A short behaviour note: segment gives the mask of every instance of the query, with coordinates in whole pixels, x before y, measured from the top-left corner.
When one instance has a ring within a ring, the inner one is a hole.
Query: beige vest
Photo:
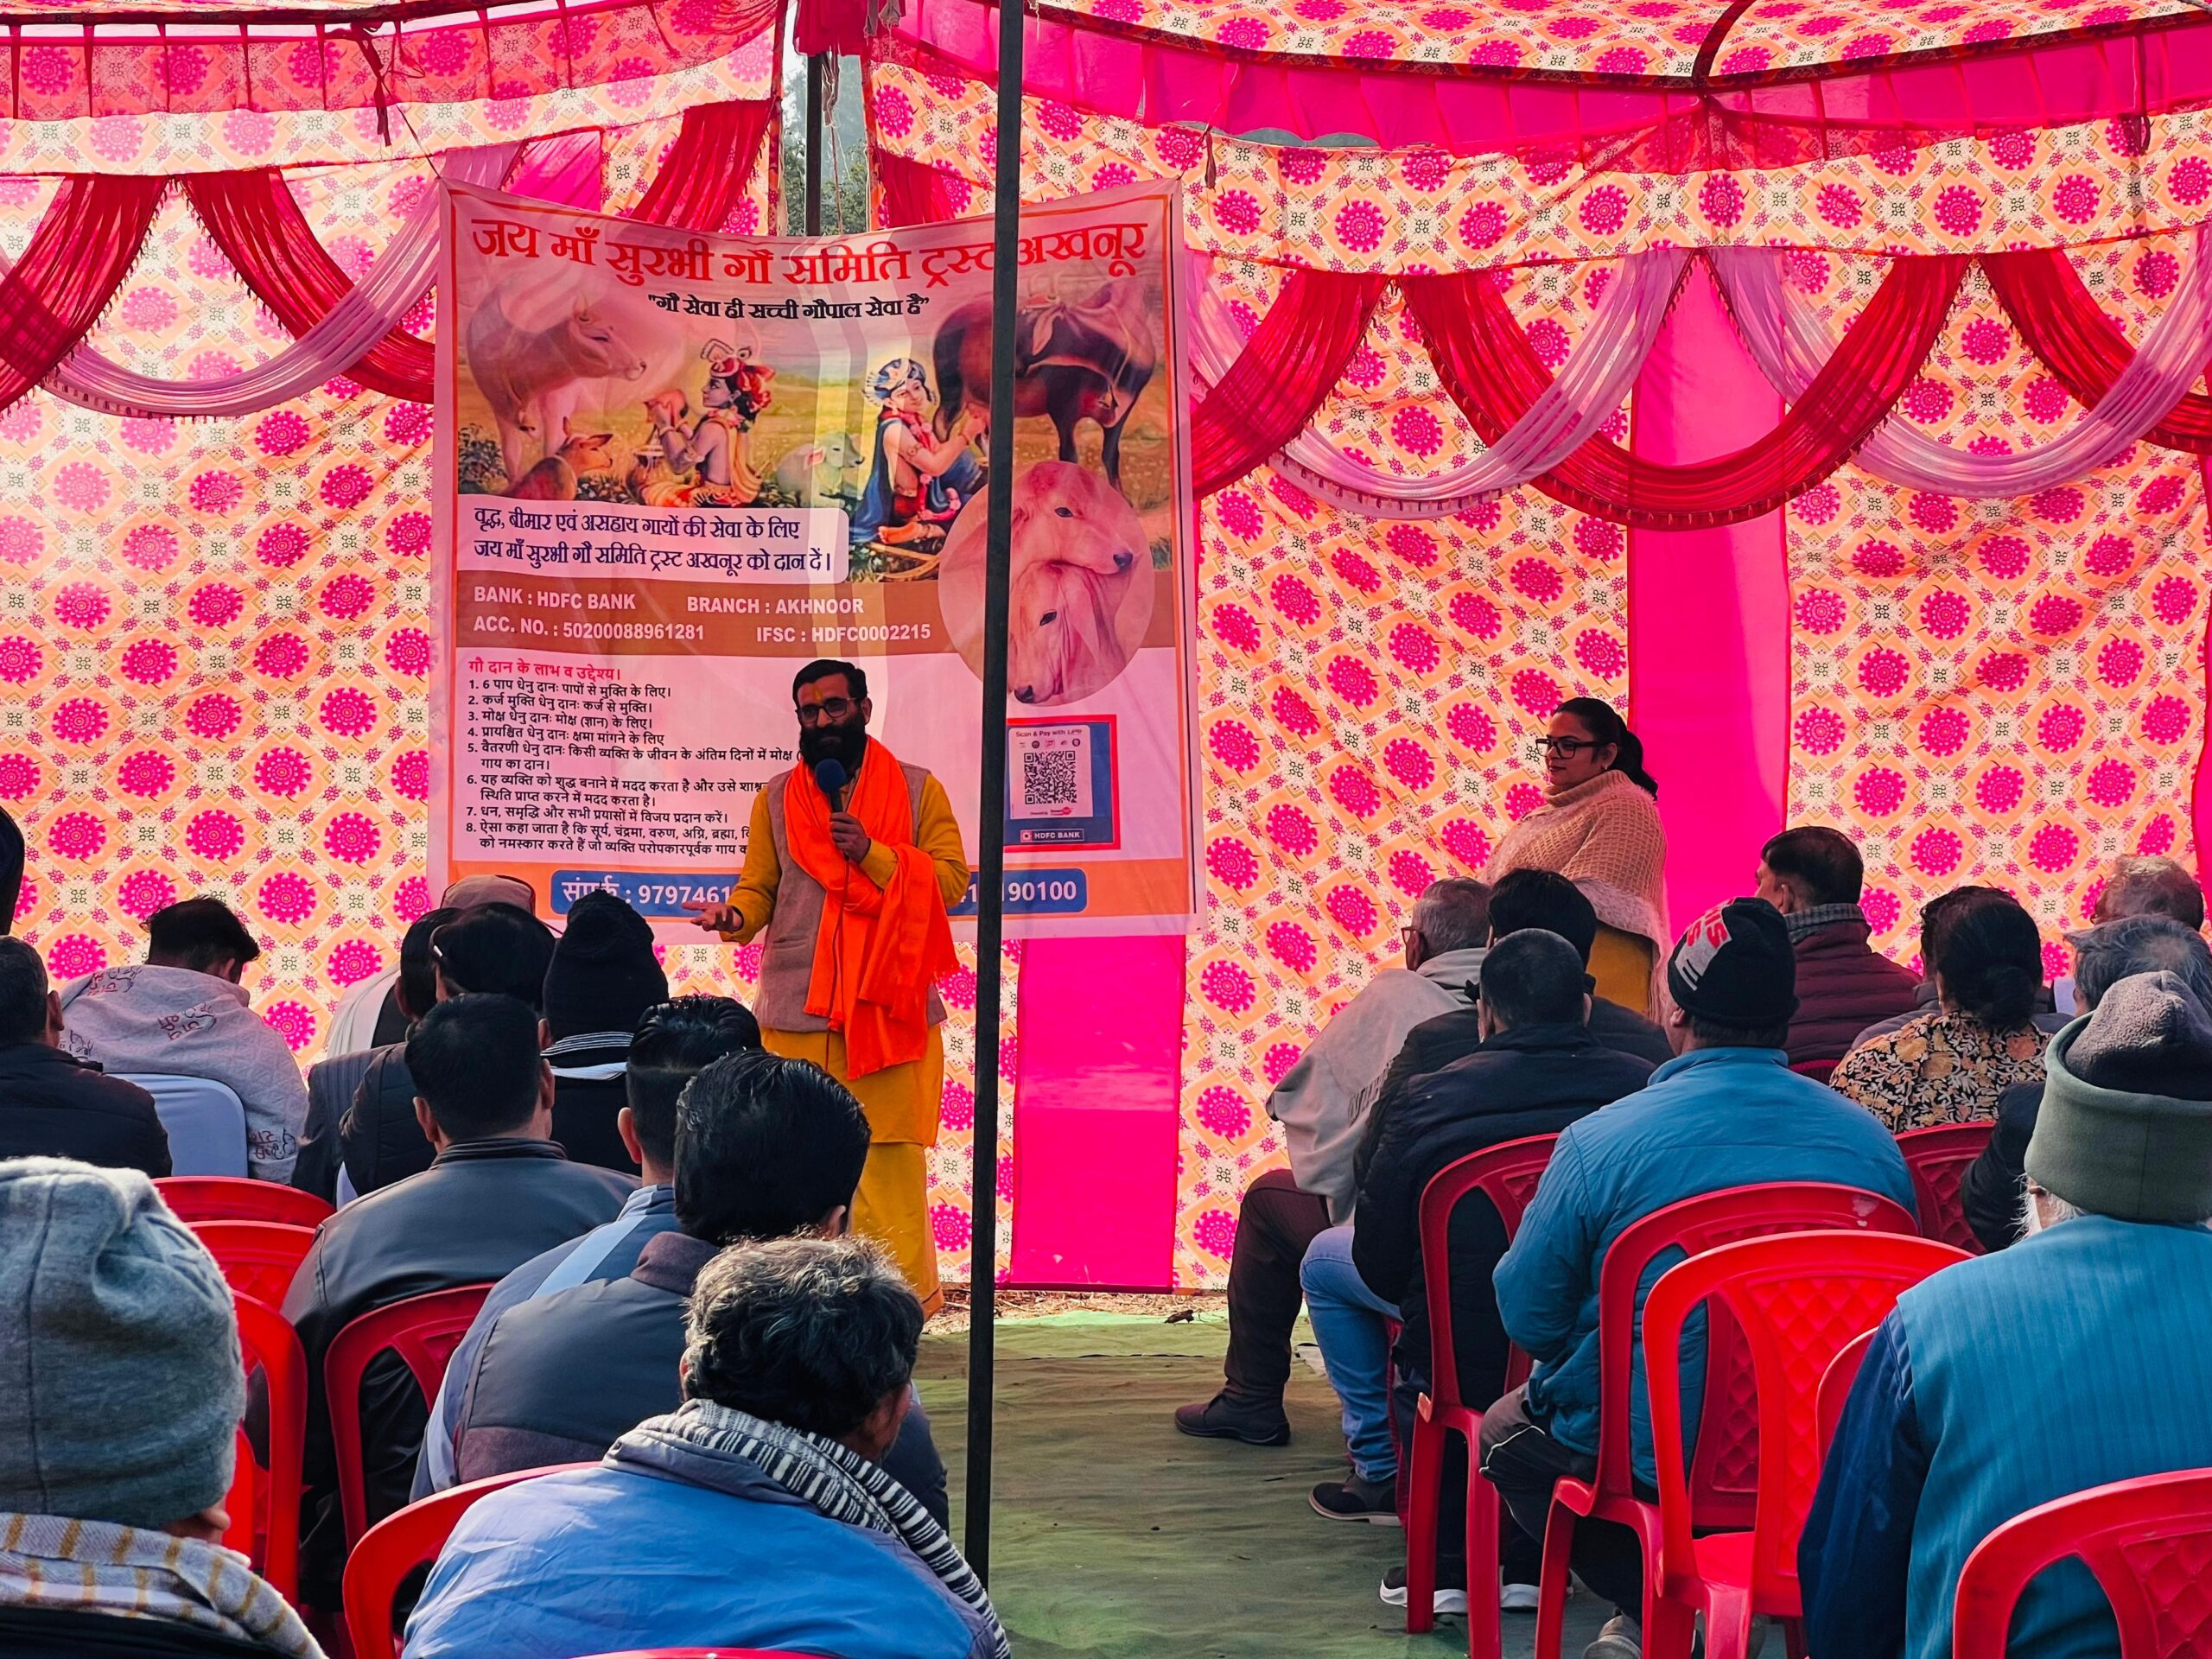
[[[765,787],[779,876],[772,912],[760,937],[764,954],[753,1011],[763,1027],[788,1032],[819,1032],[827,1028],[827,1019],[806,1013],[805,1006],[826,894],[823,887],[791,855],[785,811],[785,787],[792,772],[787,772],[772,779]],[[922,790],[929,775],[924,768],[901,764],[908,788],[912,818],[918,824]],[[941,1024],[946,1014],[934,988],[928,998],[930,1024]]]

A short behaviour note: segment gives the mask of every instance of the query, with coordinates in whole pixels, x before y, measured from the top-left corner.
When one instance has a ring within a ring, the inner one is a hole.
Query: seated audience
[[[399,965],[378,972],[348,988],[334,1009],[325,1049],[333,1056],[355,1053],[404,1042],[406,1033],[429,1002],[426,996],[410,1013],[398,991],[405,969],[404,949]],[[448,884],[437,908],[454,914],[491,903],[504,903],[534,912],[536,901],[534,887],[518,877],[499,875],[467,876]]]
[[[302,1591],[314,1605],[334,1606],[343,1550],[328,1410],[321,1392],[323,1361],[333,1338],[353,1319],[397,1300],[443,1288],[493,1282],[542,1251],[610,1220],[633,1185],[613,1173],[569,1162],[550,1138],[552,1081],[538,1052],[534,1011],[510,996],[472,995],[448,998],[425,1015],[406,1043],[406,1069],[420,1092],[414,1103],[421,1133],[435,1150],[429,1170],[359,1198],[322,1224],[282,1310],[299,1333],[309,1370],[309,1412],[303,1510]],[[361,1410],[370,1519],[378,1520],[406,1503],[428,1411],[410,1375],[394,1356],[374,1363],[363,1385]]]
[[[232,1297],[215,1262],[142,1177],[58,1160],[17,1159],[0,1166],[0,1346],[9,1356],[10,1387],[0,1439],[0,1650],[16,1659],[318,1659],[321,1652],[291,1607],[238,1556],[220,1547],[245,1393]]]
[[[2203,888],[2185,866],[2169,857],[2147,855],[2125,855],[2116,859],[2099,889],[2089,918],[2091,927],[2140,915],[2157,915],[2176,919],[2192,931],[2202,929],[2206,914]],[[2069,1014],[2088,1011],[2072,976],[2053,984],[2054,1002],[2061,1011]]]
[[[1482,1468],[1524,1532],[1541,1537],[1554,1481],[1594,1475],[1599,1416],[1598,1287],[1606,1251],[1625,1228],[1662,1207],[1706,1192],[1772,1181],[1821,1181],[1870,1190],[1912,1210],[1913,1185],[1895,1141],[1869,1115],[1789,1068],[1783,1044],[1796,1008],[1794,957],[1783,918],[1762,899],[1737,899],[1696,921],[1669,957],[1669,1025],[1681,1053],[1654,1073],[1647,1088],[1567,1127],[1493,1281],[1503,1332],[1535,1361],[1529,1382],[1491,1408],[1482,1427]],[[1618,1608],[1584,1659],[1640,1659],[1643,1561],[1635,1533],[1618,1524],[1586,1522],[1575,1529],[1573,1567],[1592,1591]],[[1629,1403],[1634,1476],[1649,1494],[1656,1491],[1648,1402],[1639,1382]],[[1694,1375],[1703,1363],[1701,1332],[1684,1334],[1685,1371]],[[1656,1272],[1639,1287],[1639,1307]],[[1641,1376],[1641,1344],[1632,1359]]]
[[[79,1060],[63,1049],[61,1010],[37,950],[21,940],[0,937],[0,1158],[41,1156],[70,1158],[97,1166],[138,1170],[153,1178],[173,1173],[168,1138],[150,1095],[137,1085],[104,1074],[100,1066]]]
[[[291,1175],[308,1109],[306,1088],[287,1039],[255,1013],[240,982],[244,969],[261,955],[261,947],[235,913],[219,899],[202,896],[165,906],[148,918],[149,949],[145,963],[100,970],[63,989],[64,1046],[79,1059],[97,1061],[108,1072],[185,1076],[223,1083],[238,1095],[245,1109],[249,1173],[255,1179],[284,1183]]]
[[[1782,912],[1795,952],[1799,1012],[1791,1023],[1787,1047],[1792,1066],[1833,1065],[1847,1052],[1858,1033],[1877,1020],[1917,1012],[1916,976],[1871,947],[1871,927],[1859,905],[1864,871],[1859,852],[1849,838],[1833,828],[1808,826],[1785,831],[1769,841],[1760,855],[1756,893]]]
[[[2005,1090],[2043,1077],[2044,1039],[2034,1023],[2037,996],[2042,986],[2041,939],[2036,924],[2025,911],[2010,901],[1971,906],[1948,927],[1937,962],[1938,1008],[1910,1019],[1895,1032],[1859,1046],[1840,1063],[1829,1078],[1836,1090],[1874,1113],[1891,1132],[1991,1118]]]
[[[2086,1012],[2094,1012],[2111,986],[2135,976],[2166,970],[2177,977],[2206,1007],[2212,1008],[2212,951],[2197,931],[2164,914],[2138,912],[2069,938],[2075,951],[2077,989]],[[2040,1079],[2009,1088],[1999,1100],[1996,1127],[1988,1145],[1964,1173],[1961,1195],[1966,1219],[1986,1250],[2004,1249],[2019,1236],[2025,1154],[2041,1108],[2047,1081]]]
[[[853,1240],[796,1238],[732,1247],[707,1264],[690,1298],[681,1367],[683,1405],[624,1434],[599,1467],[527,1480],[481,1500],[463,1516],[437,1561],[406,1631],[408,1659],[554,1659],[624,1649],[720,1645],[874,1659],[1005,1659],[1008,1643],[986,1593],[942,1529],[880,1464],[912,1400],[910,1386],[924,1316],[918,1300],[877,1247]]]
[[[548,1288],[486,1310],[454,1357],[416,1475],[415,1497],[486,1475],[596,1457],[634,1424],[680,1405],[677,1360],[682,1351],[683,1307],[700,1269],[726,1243],[803,1233],[839,1236],[848,1225],[850,1192],[840,1190],[853,1146],[865,1160],[866,1122],[842,1089],[816,1067],[741,1052],[709,1067],[702,1084],[686,1092],[675,1129],[675,1211],[683,1231],[657,1226],[636,1246],[629,1274],[572,1268]],[[918,1402],[884,1463],[942,1523],[946,1511],[945,1474]],[[582,1245],[583,1250],[622,1225],[620,1218]],[[500,1287],[537,1269],[533,1262]]]
[[[1185,1433],[1273,1446],[1288,1443],[1290,1430],[1281,1402],[1292,1362],[1290,1338],[1301,1303],[1299,1269],[1310,1243],[1333,1221],[1348,1222],[1356,1194],[1354,1156],[1364,1117],[1376,1099],[1385,1069],[1410,1029],[1446,1009],[1471,1001],[1487,934],[1490,888],[1471,880],[1448,878],[1424,892],[1404,932],[1405,967],[1383,969],[1330,1019],[1269,1096],[1267,1109],[1281,1125],[1291,1168],[1265,1172],[1247,1189],[1241,1204],[1228,1287],[1230,1331],[1224,1389],[1209,1402],[1177,1408],[1175,1426]],[[1388,1482],[1396,1465],[1385,1424],[1379,1440],[1366,1434],[1354,1453],[1361,1474]]]
[[[514,906],[494,902],[466,912],[430,936],[435,1001],[442,1001],[463,994],[505,995],[541,1012],[543,982],[554,941],[550,931],[538,918]],[[352,1103],[340,1121],[338,1143],[354,1192],[364,1195],[429,1167],[434,1150],[416,1122],[416,1090],[402,1045],[380,1049],[364,1072]]]
[[[1921,915],[1919,967],[1923,976],[1916,988],[1914,1007],[1870,1025],[1851,1041],[1853,1049],[1897,1031],[1910,1020],[1940,1008],[1936,969],[1950,927],[1971,910],[1987,904],[2018,905],[2012,894],[1999,887],[1965,885],[1937,895],[1923,905]],[[2038,1030],[2049,1036],[2063,1027],[2069,1017],[2056,1012],[2050,986],[2038,988],[2034,1020]]]
[[[1653,1069],[1650,1061],[1602,1046],[1584,1021],[1590,1003],[1584,960],[1577,946],[1551,932],[1517,931],[1493,943],[1482,965],[1478,1007],[1484,1041],[1478,1051],[1414,1084],[1380,1134],[1360,1188],[1351,1243],[1351,1264],[1373,1295],[1402,1311],[1402,1331],[1395,1353],[1400,1374],[1423,1389],[1433,1366],[1419,1216],[1421,1196],[1437,1173],[1463,1156],[1518,1138],[1554,1134],[1595,1109],[1645,1086]],[[1452,1293],[1452,1363],[1462,1397],[1480,1406],[1502,1395],[1510,1345],[1500,1324],[1491,1279],[1508,1243],[1496,1208],[1477,1195],[1458,1205],[1451,1217],[1448,1270]],[[1448,1442],[1437,1539],[1437,1611],[1465,1611],[1465,1448],[1457,1440]],[[1507,1606],[1534,1609],[1539,1564],[1536,1543],[1508,1522],[1502,1554]],[[1339,1376],[1340,1362],[1308,1256],[1308,1301],[1332,1380]],[[1371,1351],[1351,1354],[1349,1369],[1367,1368],[1380,1395],[1388,1357]],[[1404,1605],[1402,1566],[1383,1581],[1383,1600]]]
[[[593,892],[576,900],[552,952],[542,988],[544,1055],[556,1079],[553,1136],[572,1160],[633,1174],[639,1169],[616,1127],[626,1103],[623,1073],[632,1034],[645,1010],[667,1000],[669,983],[654,952],[652,925],[613,893]]]
[[[625,1083],[627,1103],[616,1118],[617,1131],[643,1172],[643,1183],[625,1201],[613,1221],[550,1249],[511,1272],[496,1285],[448,1364],[447,1377],[434,1402],[411,1495],[416,1500],[456,1484],[452,1452],[466,1385],[490,1328],[510,1309],[539,1295],[626,1276],[652,1237],[678,1230],[674,1190],[674,1142],[678,1099],[690,1081],[716,1058],[762,1047],[758,1020],[742,1003],[728,997],[689,996],[645,1010],[626,1052]]]
[[[2116,1480],[2212,1465],[2212,1016],[2178,976],[2162,972],[2122,978],[2052,1043],[2043,1107],[2026,1154],[2028,1236],[2012,1249],[1954,1265],[1904,1294],[1864,1356],[1798,1548],[1807,1639],[1814,1654],[1948,1659],[1956,1583],[1967,1555],[1998,1526],[2047,1501]],[[2033,1577],[2013,1612],[2007,1652],[2018,1659],[2120,1654],[2110,1605],[2076,1562]]]
[[[1526,929],[1541,929],[1567,939],[1587,963],[1599,926],[1595,908],[1572,880],[1550,870],[1518,869],[1501,878],[1491,893],[1489,944]],[[1423,1022],[1410,1032],[1392,1060],[1362,1136],[1361,1165],[1408,1085],[1475,1052],[1481,1041],[1479,1009],[1471,1000]],[[1650,1020],[1592,993],[1587,1027],[1601,1046],[1661,1064],[1674,1057],[1666,1033]]]
[[[306,1077],[309,1108],[290,1185],[335,1205],[342,1161],[338,1128],[364,1077],[385,1048],[373,1048],[351,1052],[334,1051],[310,1068]],[[405,1025],[390,1046],[395,1052],[404,1046],[404,1035],[436,1001],[435,965],[430,954],[431,941],[438,930],[463,913],[453,908],[436,908],[418,918],[403,938],[392,996],[405,1015]]]

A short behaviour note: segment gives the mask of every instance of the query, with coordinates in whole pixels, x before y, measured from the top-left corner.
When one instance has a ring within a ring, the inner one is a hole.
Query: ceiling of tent
[[[1048,3],[1037,10],[1071,23],[1277,61],[1386,62],[1398,68],[1480,69],[1644,82],[1705,74],[1728,80],[1850,68],[1927,55],[1981,55],[2027,43],[2099,37],[2212,18],[2202,0],[1898,0],[1875,8],[1858,0],[1083,0]]]

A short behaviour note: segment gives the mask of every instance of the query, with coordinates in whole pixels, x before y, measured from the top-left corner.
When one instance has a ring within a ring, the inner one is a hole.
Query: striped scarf
[[[690,1447],[742,1459],[781,1488],[830,1520],[896,1538],[917,1556],[948,1592],[971,1609],[987,1627],[996,1659],[1010,1659],[1010,1643],[980,1580],[944,1531],[899,1483],[876,1464],[833,1440],[775,1423],[706,1400],[693,1399],[673,1414],[648,1420],[617,1442],[606,1456],[607,1464],[668,1472],[672,1452],[684,1478],[712,1487],[711,1471],[680,1453]]]
[[[279,1592],[251,1571],[245,1557],[219,1546],[122,1524],[0,1511],[0,1605],[86,1611],[182,1624],[260,1646],[287,1659],[323,1659],[322,1651]]]

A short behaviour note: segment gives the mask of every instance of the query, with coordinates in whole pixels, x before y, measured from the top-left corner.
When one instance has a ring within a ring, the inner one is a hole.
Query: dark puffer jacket
[[[1872,949],[1871,928],[1863,918],[1849,918],[1817,929],[1795,943],[1798,1010],[1789,1027],[1787,1046],[1791,1065],[1840,1060],[1869,1025],[1913,1011],[1919,982],[1914,974]]]

